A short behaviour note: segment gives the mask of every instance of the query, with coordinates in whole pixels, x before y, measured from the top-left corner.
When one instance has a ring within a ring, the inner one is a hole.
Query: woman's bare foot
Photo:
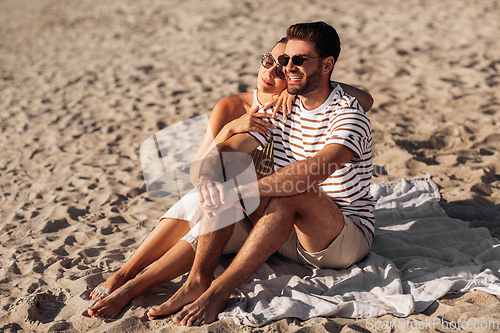
[[[123,274],[118,271],[110,277],[103,283],[94,288],[89,296],[92,299],[103,299],[107,297],[117,289],[127,282],[130,279]]]
[[[209,285],[204,286],[203,284],[195,282],[190,282],[188,277],[188,279],[186,282],[170,299],[158,306],[155,306],[150,309],[147,314],[149,318],[155,319],[156,317],[168,315],[178,311],[186,305],[196,300],[207,290]]]
[[[211,287],[195,301],[185,306],[179,313],[174,316],[172,320],[176,323],[186,326],[199,326],[212,323],[217,319],[218,314],[224,310],[227,301],[232,294],[222,290],[215,290]]]
[[[95,303],[92,307],[88,309],[88,314],[92,317],[110,318],[114,318],[118,317],[127,304],[129,304],[132,299],[136,297],[137,291],[132,281],[129,281],[114,291],[107,297]]]

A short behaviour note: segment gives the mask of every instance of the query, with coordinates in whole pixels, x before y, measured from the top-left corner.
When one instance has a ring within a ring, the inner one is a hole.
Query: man
[[[186,282],[171,299],[149,312],[151,316],[165,315],[183,309],[172,319],[176,322],[188,326],[212,323],[223,309],[232,292],[276,251],[297,262],[323,268],[345,268],[363,259],[369,250],[373,236],[373,200],[369,193],[372,166],[371,147],[371,127],[368,119],[354,98],[345,94],[339,86],[330,87],[330,77],[340,51],[340,40],[334,28],[323,22],[293,24],[287,31],[288,42],[284,53],[277,60],[284,68],[290,94],[300,95],[290,114],[285,120],[282,114],[275,119],[269,119],[277,128],[268,136],[253,132],[236,135],[218,147],[220,152],[251,152],[259,145],[265,146],[272,139],[274,146],[276,172],[258,180],[256,184],[245,184],[228,189],[215,180],[213,169],[202,168],[199,187],[200,203],[205,211],[206,221],[232,219],[240,198],[260,197],[261,205],[250,215],[254,228],[233,261],[223,274],[212,282],[212,277],[223,247],[231,236],[234,225],[201,235],[192,270]]]

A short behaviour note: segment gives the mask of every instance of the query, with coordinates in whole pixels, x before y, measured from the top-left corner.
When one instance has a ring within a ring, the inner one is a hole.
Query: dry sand
[[[110,1],[0,0],[0,246],[0,331],[132,332],[153,331],[186,331],[167,318],[149,322],[144,315],[149,307],[162,302],[177,289],[180,283],[165,283],[132,302],[116,321],[96,320],[85,315],[90,290],[130,257],[171,203],[150,197],[144,190],[139,153],[140,143],[160,129],[196,115],[207,114],[221,97],[254,88],[261,53],[268,50],[292,23],[324,19],[338,29],[344,47],[333,78],[367,89],[376,99],[370,115],[374,130],[374,153],[379,172],[373,182],[430,174],[441,190],[443,206],[450,216],[471,221],[473,226],[487,226],[493,235],[500,238],[500,132],[500,3],[492,0],[394,1],[280,1],[182,0]],[[191,331],[196,332],[326,332],[370,331],[369,321],[337,318],[317,318],[304,322],[288,318],[256,329],[239,327],[226,319]],[[408,320],[442,318],[453,321],[471,318],[499,321],[500,299],[478,291],[439,300],[424,314],[410,316]],[[390,315],[379,320],[395,320]]]

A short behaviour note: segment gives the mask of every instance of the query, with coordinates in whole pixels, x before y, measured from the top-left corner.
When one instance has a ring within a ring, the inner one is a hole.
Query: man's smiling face
[[[285,67],[285,71],[287,79],[287,89],[290,94],[297,95],[305,95],[310,92],[315,90],[321,85],[322,69],[322,63],[323,59],[319,57],[312,44],[308,42],[300,40],[289,40],[287,43],[284,54],[289,57],[288,63]],[[297,55],[304,57],[304,61],[300,66],[294,65],[292,58]]]

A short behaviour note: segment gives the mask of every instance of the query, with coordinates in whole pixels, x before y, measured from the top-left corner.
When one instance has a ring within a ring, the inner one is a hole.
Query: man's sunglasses
[[[276,59],[269,53],[264,53],[261,59],[261,63],[264,68],[269,69],[276,65],[276,77],[280,79],[285,79],[285,75],[283,71],[283,67],[277,63]]]
[[[293,64],[296,66],[301,66],[304,62],[305,61],[310,58],[322,58],[320,57],[305,57],[301,55],[296,55],[291,58]],[[279,65],[283,66],[287,66],[290,59],[290,57],[287,55],[283,54],[278,57],[278,61]]]

